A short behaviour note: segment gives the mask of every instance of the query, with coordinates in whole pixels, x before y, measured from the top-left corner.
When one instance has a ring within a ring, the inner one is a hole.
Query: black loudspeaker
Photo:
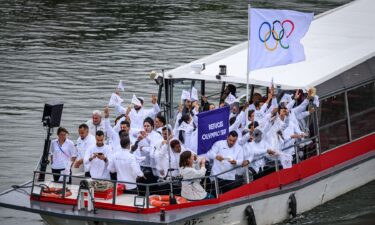
[[[43,116],[42,118],[43,126],[49,127],[51,128],[55,127],[59,127],[60,125],[61,118],[63,109],[63,104],[60,103],[56,104],[46,103],[44,106]]]

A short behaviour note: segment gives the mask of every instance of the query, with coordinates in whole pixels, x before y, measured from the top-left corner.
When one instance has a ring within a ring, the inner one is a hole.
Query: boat
[[[374,18],[375,2],[370,0],[357,0],[317,16],[312,23],[309,31],[303,41],[307,59],[299,63],[257,70],[251,73],[249,82],[253,89],[269,86],[273,76],[278,89],[287,90],[315,86],[320,97],[320,106],[311,118],[313,126],[312,136],[304,141],[312,144],[307,158],[296,162],[291,168],[278,170],[275,164],[276,171],[253,181],[249,177],[242,186],[220,195],[212,199],[157,206],[152,206],[149,201],[151,185],[146,185],[146,196],[122,194],[124,182],[106,181],[112,183],[112,188],[102,192],[95,192],[84,177],[64,175],[64,181],[59,183],[50,181],[53,174],[46,171],[42,156],[36,167],[32,180],[14,187],[0,194],[0,206],[17,210],[40,214],[45,223],[58,225],[69,224],[146,224],[150,225],[163,224],[250,224],[265,225],[277,223],[300,214],[374,180],[375,160],[375,56],[375,31],[371,29]],[[169,118],[173,118],[173,110],[178,104],[177,99],[183,87],[200,86],[200,94],[205,95],[207,90],[221,86],[221,94],[226,84],[246,85],[247,53],[248,42],[244,42],[238,45],[171,70],[160,73],[159,77],[153,76],[159,83],[159,100],[164,98],[164,103],[160,102]],[[181,181],[167,179],[166,185]],[[71,184],[67,182],[70,176],[73,180]],[[215,183],[218,176],[211,176]],[[224,65],[227,71],[220,72]],[[299,149],[301,142],[294,146]]]

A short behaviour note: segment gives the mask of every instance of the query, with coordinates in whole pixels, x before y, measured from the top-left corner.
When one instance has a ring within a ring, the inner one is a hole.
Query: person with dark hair
[[[160,113],[158,113],[155,118],[154,122],[155,126],[155,130],[159,133],[161,134],[162,132],[163,127],[166,125],[166,118]]]
[[[104,109],[104,125],[107,132],[107,135],[110,140],[110,144],[112,148],[112,149],[116,149],[120,148],[120,137],[124,135],[129,136],[131,143],[135,143],[135,134],[131,133],[130,129],[129,122],[125,120],[120,121],[120,126],[115,126],[113,129],[110,124],[109,113],[109,108],[107,105]],[[117,131],[117,127],[120,127],[121,129]]]
[[[109,163],[108,170],[112,173],[117,173],[117,180],[119,181],[130,182],[125,184],[126,189],[125,193],[138,194],[137,188],[136,181],[138,177],[143,177],[144,175],[140,168],[140,167],[134,155],[130,153],[130,140],[128,136],[122,136],[120,142],[121,148],[116,150],[116,151]]]
[[[224,90],[224,91],[221,97],[221,100],[225,101],[225,100],[230,94],[234,96],[235,98],[236,96],[236,87],[232,84],[228,84]]]
[[[190,151],[185,151],[181,153],[179,163],[179,171],[183,179],[181,183],[181,196],[191,201],[206,199],[213,198],[213,196],[207,193],[200,183],[200,179],[191,180],[191,179],[204,177],[206,172],[205,162],[205,158],[200,158],[199,163],[199,170],[193,167],[195,160],[196,155]]]
[[[259,122],[262,123],[266,116],[266,112],[271,101],[274,98],[273,93],[273,89],[271,89],[271,90],[268,94],[267,98],[264,102],[263,99],[257,100],[254,103],[254,108],[255,106],[254,113],[254,120]]]
[[[214,110],[216,107],[214,103],[210,102],[208,102],[208,98],[205,96],[203,95],[201,96],[202,100],[202,105],[201,107],[202,111],[207,111]]]
[[[143,129],[142,122],[143,122],[145,118],[149,117],[153,118],[160,112],[160,108],[158,104],[157,103],[157,97],[154,95],[151,96],[151,102],[153,106],[151,109],[144,109],[143,104],[143,99],[139,98],[137,98],[134,94],[132,102],[134,105],[133,109],[130,105],[125,111],[125,108],[120,105],[120,104],[116,106],[117,111],[121,114],[125,114],[125,117],[129,117],[131,122],[131,129],[136,132],[140,131]]]
[[[70,174],[70,170],[72,163],[76,160],[77,152],[73,142],[66,137],[69,133],[65,128],[59,127],[57,131],[57,139],[55,139],[51,142],[50,151],[51,163],[51,167],[52,173],[60,174],[64,171],[66,175]],[[58,175],[52,175],[55,182],[61,180],[63,178]]]
[[[174,132],[173,130],[174,136],[174,137],[178,139],[185,148],[188,149],[192,150],[196,152],[197,141],[198,140],[193,137],[196,135],[196,127],[192,117],[190,114],[185,114],[178,117],[179,119],[175,125]]]
[[[87,152],[84,159],[84,162],[89,170],[90,175],[92,178],[103,179],[109,179],[110,177],[109,173],[107,169],[108,164],[109,160],[108,158],[110,154],[110,150],[109,146],[104,144],[105,139],[103,131],[100,130],[96,132],[96,145],[91,147]]]
[[[146,179],[141,181],[145,183],[157,183],[157,176],[156,161],[155,161],[158,149],[155,147],[163,141],[162,136],[154,130],[154,120],[149,117],[144,119],[143,125],[144,129],[139,132],[135,145],[137,148],[134,153],[137,159],[141,160],[140,164]],[[144,189],[141,190],[144,191]]]
[[[77,158],[73,167],[77,169],[76,171],[82,171],[87,175],[85,176],[89,176],[89,168],[87,168],[83,162],[86,153],[88,149],[96,144],[96,140],[94,136],[93,135],[89,133],[89,127],[84,123],[80,125],[79,124],[78,131],[79,136],[76,143],[77,154]],[[83,165],[83,168],[81,168],[81,165]],[[82,170],[78,169],[80,168],[84,170]]]
[[[165,141],[169,139],[170,140],[173,136],[172,130],[171,130],[170,126],[166,126],[162,128],[162,136],[164,141],[165,139]]]
[[[207,157],[213,161],[213,165],[211,171],[211,175],[215,175],[229,170],[236,166],[241,165],[243,160],[243,151],[240,145],[237,144],[238,134],[236,131],[231,131],[228,136],[226,140],[217,141],[212,147],[207,154]],[[220,187],[221,192],[224,193],[232,189],[238,187],[243,182],[235,179],[236,171],[237,170],[233,170],[226,173],[219,175],[218,176]]]
[[[179,165],[180,153],[186,150],[178,139],[170,139],[172,140],[167,140],[163,141],[162,145],[159,152],[156,164],[157,165],[157,169],[160,177],[164,177],[168,175],[174,177],[178,177],[179,175],[179,170],[178,172]],[[167,174],[168,171],[170,171],[170,174]],[[169,143],[169,147],[168,145],[167,143]]]

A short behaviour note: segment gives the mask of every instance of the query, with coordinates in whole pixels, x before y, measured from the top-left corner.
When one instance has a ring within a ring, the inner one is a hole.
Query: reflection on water
[[[77,138],[76,130],[78,125],[88,119],[92,110],[103,108],[120,79],[126,81],[125,91],[123,97],[128,100],[133,93],[145,97],[147,104],[150,95],[157,92],[156,86],[148,78],[148,73],[152,70],[170,69],[246,40],[247,36],[247,10],[246,1],[240,0],[182,0],[178,1],[168,0],[140,0],[134,1],[112,0],[91,1],[77,0],[0,0],[0,138],[1,142],[0,153],[0,190],[4,190],[14,184],[29,180],[33,169],[42,150],[45,132],[40,123],[41,115],[44,102],[53,99],[59,99],[65,103],[62,124],[70,131],[72,140]],[[350,1],[332,0],[321,1],[295,0],[280,1],[276,0],[251,1],[253,7],[285,8],[320,13]],[[39,216],[4,209],[0,209],[0,220],[2,224],[40,224]]]

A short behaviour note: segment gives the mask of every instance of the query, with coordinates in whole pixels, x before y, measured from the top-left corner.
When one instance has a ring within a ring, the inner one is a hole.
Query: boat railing
[[[243,175],[244,184],[250,183],[252,179],[247,166],[237,165],[230,169],[214,175],[198,177],[199,178],[185,179],[172,179],[172,177],[168,177],[156,183],[137,183],[125,181],[102,179],[89,178],[87,177],[74,175],[53,173],[35,170],[32,183],[32,188],[31,192],[33,196],[41,196],[41,189],[35,192],[34,188],[40,185],[45,180],[37,180],[45,176],[38,176],[41,174],[52,176],[54,175],[62,177],[62,182],[57,182],[62,184],[62,193],[61,198],[65,198],[67,185],[69,185],[69,183],[78,184],[80,183],[81,180],[85,180],[89,179],[95,181],[102,181],[109,182],[113,184],[113,193],[112,204],[116,204],[118,189],[118,184],[132,185],[136,185],[138,190],[138,196],[144,198],[144,208],[149,208],[150,206],[149,197],[154,194],[153,190],[157,189],[162,186],[169,186],[168,191],[169,193],[173,193],[174,186],[181,185],[181,182],[191,182],[199,180],[209,181],[211,185],[211,189],[214,194],[215,192],[215,197],[219,199],[220,188],[219,181],[218,177],[224,174],[237,170],[241,168],[245,168]],[[301,160],[298,154],[299,154],[301,144],[309,143],[316,146],[316,155],[320,154],[318,144],[319,138],[316,136],[296,142],[294,145],[291,145],[281,150],[293,148],[295,149],[295,153],[296,159],[295,163],[299,163]],[[274,162],[275,171],[279,171],[279,160],[275,157]],[[139,190],[140,188],[145,189],[144,193],[140,193]],[[67,182],[69,181],[76,181],[74,182]],[[79,182],[75,182],[78,180]]]
[[[142,186],[145,190],[144,195],[139,195],[140,197],[143,196],[145,200],[145,209],[150,207],[149,197],[153,194],[151,190],[155,187],[159,187],[165,185],[170,185],[170,193],[173,193],[173,185],[178,185],[182,182],[191,182],[197,180],[206,179],[210,179],[213,184],[217,199],[219,196],[219,185],[218,176],[222,175],[229,172],[236,170],[243,166],[235,166],[228,170],[221,173],[215,175],[205,176],[197,178],[187,179],[167,179],[161,182],[146,184],[148,183],[137,183],[125,181],[102,179],[90,178],[82,176],[63,174],[47,172],[39,171],[34,171],[32,183],[31,195],[37,197],[37,198],[41,196],[41,190],[42,192],[41,184],[44,184],[44,181],[38,180],[39,175],[42,174],[49,176],[53,176],[53,175],[62,177],[62,181],[56,182],[62,184],[62,191],[61,198],[66,198],[66,191],[67,185],[74,184],[78,184],[81,182],[73,182],[74,179],[77,179],[78,181],[85,180],[89,179],[95,181],[102,181],[109,182],[113,184],[113,193],[112,204],[116,204],[117,195],[118,191],[118,184],[127,184],[136,185],[138,189]],[[39,190],[36,190],[35,187],[39,187]],[[67,182],[72,179],[72,182]]]
[[[319,142],[319,138],[318,136],[314,136],[309,138],[303,138],[305,139],[296,142],[295,144],[285,147],[280,151],[282,152],[289,149],[293,148],[294,150],[294,164],[297,164],[306,159],[310,158],[312,156],[321,154],[320,153]],[[272,160],[271,164],[274,164],[274,167],[276,171],[278,171],[280,167],[279,163],[279,156],[275,156],[270,158],[274,159]],[[303,151],[304,156],[302,158],[299,153],[302,149]],[[309,147],[309,149],[303,149],[306,148]],[[303,145],[303,147],[300,146]]]

